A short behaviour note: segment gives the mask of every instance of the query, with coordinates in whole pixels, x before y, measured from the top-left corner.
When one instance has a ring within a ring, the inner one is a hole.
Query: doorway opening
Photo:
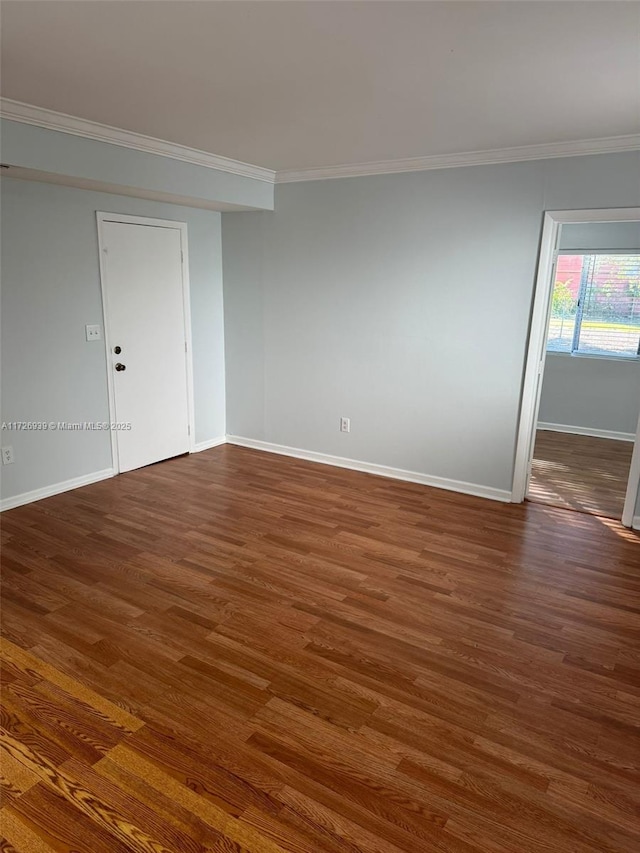
[[[627,526],[637,526],[640,477],[640,263],[640,208],[616,210],[548,212],[545,217],[519,428],[513,495],[513,501],[530,500],[619,520]]]

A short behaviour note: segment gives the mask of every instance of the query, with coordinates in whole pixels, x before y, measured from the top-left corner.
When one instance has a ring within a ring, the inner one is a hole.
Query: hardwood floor
[[[640,549],[637,535],[608,520],[538,505],[507,505],[235,447],[227,446],[160,464],[4,513],[2,529],[4,566],[2,760],[4,851],[114,853],[121,851],[249,851],[257,853],[634,853],[640,849]]]
[[[531,479],[527,496],[529,500],[621,520],[633,448],[633,443],[629,442],[542,430],[537,430]]]

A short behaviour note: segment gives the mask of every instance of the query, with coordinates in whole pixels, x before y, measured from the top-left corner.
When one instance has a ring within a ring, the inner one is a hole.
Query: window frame
[[[581,358],[611,359],[616,361],[629,362],[640,361],[640,340],[638,346],[638,350],[635,355],[626,355],[611,353],[593,353],[578,350],[584,310],[584,300],[589,278],[585,278],[580,284],[578,295],[572,342],[570,351],[555,350],[549,347],[549,340],[547,334],[546,353],[548,354]],[[552,300],[556,281],[557,258],[564,255],[575,256],[595,257],[599,255],[615,255],[636,256],[640,258],[640,249],[590,249],[565,248],[557,250],[550,296]]]

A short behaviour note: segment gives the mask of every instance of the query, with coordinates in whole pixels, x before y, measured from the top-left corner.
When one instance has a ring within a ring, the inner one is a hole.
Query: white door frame
[[[542,380],[546,357],[546,346],[551,309],[551,296],[553,285],[553,275],[558,252],[558,242],[562,225],[594,222],[617,222],[640,221],[640,208],[632,208],[555,211],[545,211],[534,298],[517,436],[514,474],[511,501],[517,503],[524,501],[530,476],[535,434],[539,411]],[[631,525],[636,497],[640,483],[640,421],[627,489],[623,520],[626,527]]]
[[[632,456],[622,517],[622,524],[626,527],[634,527],[639,526],[638,521],[634,517],[637,497],[639,489],[640,479],[640,416],[639,416]]]
[[[103,212],[97,211],[97,221],[99,256],[99,265],[102,299],[103,322],[107,377],[110,422],[114,423],[116,419],[114,376],[111,367],[111,351],[106,271],[104,260],[105,251],[104,224],[109,222],[166,228],[180,231],[184,331],[186,344],[187,402],[187,414],[189,434],[189,453],[195,452],[195,417],[193,383],[192,342],[191,324],[187,226],[184,222]],[[116,430],[110,430],[113,473],[120,473]]]

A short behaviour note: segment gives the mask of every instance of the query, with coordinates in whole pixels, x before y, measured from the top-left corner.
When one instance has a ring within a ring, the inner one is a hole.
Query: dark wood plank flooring
[[[2,526],[4,566],[2,760],[4,851],[141,851],[209,851],[275,853],[634,853],[640,849],[640,618],[640,552],[638,536],[612,521],[534,504],[512,506],[228,446],[147,468],[5,513]]]
[[[621,520],[622,516],[633,447],[630,442],[543,430],[537,430],[528,496],[529,500]]]

